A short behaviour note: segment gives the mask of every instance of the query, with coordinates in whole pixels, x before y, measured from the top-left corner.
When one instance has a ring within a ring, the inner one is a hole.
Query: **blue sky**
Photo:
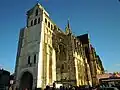
[[[72,32],[76,35],[84,34],[85,33],[89,32],[92,45],[94,46],[97,52],[100,56],[103,62],[104,68],[110,72],[116,71],[120,71],[120,39],[120,2],[117,1],[119,0],[40,0],[40,2],[45,8],[48,12],[53,21],[61,28],[64,30],[68,18],[70,19],[71,29],[72,27]],[[36,3],[37,0],[1,0],[0,5],[0,67],[1,67],[10,71],[10,72],[14,72],[17,48],[18,38],[20,28],[24,27],[26,23],[26,11],[33,7]]]

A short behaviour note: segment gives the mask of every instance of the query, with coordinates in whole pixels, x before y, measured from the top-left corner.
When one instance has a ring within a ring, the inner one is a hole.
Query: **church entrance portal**
[[[20,80],[20,90],[25,90],[27,87],[27,90],[32,90],[33,81],[33,77],[32,74],[28,72],[24,72]]]

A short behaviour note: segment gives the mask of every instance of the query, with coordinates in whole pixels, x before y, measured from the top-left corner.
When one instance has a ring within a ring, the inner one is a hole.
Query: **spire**
[[[40,5],[39,0],[36,0],[36,5]]]
[[[36,0],[37,5],[39,2],[39,0]]]
[[[70,28],[69,19],[68,17],[67,26],[69,28]]]
[[[65,28],[66,34],[71,34],[72,33],[70,27],[69,20],[68,18],[66,29]]]

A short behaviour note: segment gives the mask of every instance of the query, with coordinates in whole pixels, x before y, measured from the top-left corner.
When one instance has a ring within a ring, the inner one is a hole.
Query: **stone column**
[[[54,49],[53,48],[52,60],[52,82],[56,81],[56,53]]]
[[[76,77],[76,81],[77,87],[79,85],[79,81],[78,74],[78,63],[76,58],[74,58],[75,63],[75,67]]]
[[[43,53],[44,49],[44,22],[42,20],[41,25],[41,29],[40,42],[39,49],[39,53],[38,57],[39,55],[38,60],[38,67],[37,80],[37,88],[43,88],[44,87],[43,84],[43,67],[44,69],[43,62],[43,55],[44,51]],[[43,16],[44,18],[44,15]]]
[[[49,52],[48,54],[49,50],[48,48],[49,48],[47,44],[47,78],[46,76],[47,83],[45,84],[49,85]]]

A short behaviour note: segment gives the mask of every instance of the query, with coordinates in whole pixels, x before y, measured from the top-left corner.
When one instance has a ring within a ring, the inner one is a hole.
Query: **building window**
[[[40,22],[40,16],[38,19],[38,25]]]
[[[30,56],[28,56],[28,64],[30,64]]]
[[[38,9],[37,8],[35,14],[37,17],[38,13]]]
[[[61,73],[63,73],[64,68],[64,64],[62,64],[61,69]]]
[[[36,62],[36,53],[34,56],[34,65]]]
[[[38,24],[37,23],[37,19],[34,20],[34,25]]]
[[[51,24],[51,29],[52,31],[53,27]]]
[[[31,22],[31,26],[33,26],[33,19]]]
[[[50,29],[50,22],[48,22],[48,26]]]
[[[58,29],[56,28],[58,27],[54,26],[54,30]]]
[[[45,17],[45,22],[47,25],[47,19]]]
[[[49,32],[47,28],[47,34]]]

